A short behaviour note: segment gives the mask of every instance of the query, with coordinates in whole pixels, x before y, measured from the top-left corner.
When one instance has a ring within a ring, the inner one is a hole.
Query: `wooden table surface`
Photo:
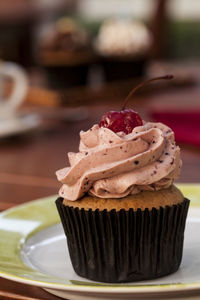
[[[67,163],[67,152],[72,151],[77,151],[79,140],[79,132],[81,129],[85,130],[97,122],[102,114],[111,109],[120,109],[120,102],[108,99],[107,104],[97,105],[86,107],[88,117],[81,121],[50,121],[48,126],[42,126],[38,131],[31,135],[5,140],[0,142],[0,211],[4,210],[8,208],[25,202],[57,193],[59,185],[55,177],[55,171],[60,168],[64,167]],[[173,87],[167,90],[134,98],[130,106],[133,107],[141,113],[144,119],[149,119],[148,115],[149,109],[165,106],[173,107],[176,109],[185,108],[183,109],[198,108],[200,111],[200,86],[196,86],[179,89]],[[52,300],[58,298],[51,295],[39,288],[31,286],[27,286],[0,278],[0,299],[29,299],[42,300],[47,299]],[[200,182],[200,149],[187,145],[180,145],[182,150],[183,167],[179,182]],[[69,109],[65,108],[66,112]]]

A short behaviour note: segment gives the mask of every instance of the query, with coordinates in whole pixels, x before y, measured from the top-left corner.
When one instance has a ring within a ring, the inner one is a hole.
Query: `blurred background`
[[[127,0],[123,1],[117,0],[112,0],[108,2],[105,0],[60,0],[56,1],[48,0],[25,1],[21,0],[1,0],[0,5],[0,54],[3,59],[15,61],[20,63],[28,67],[37,65],[38,53],[38,49],[41,45],[40,37],[41,33],[48,25],[53,26],[62,17],[72,17],[75,21],[80,23],[94,39],[103,21],[108,18],[130,18],[136,21],[141,21],[148,25],[149,29],[153,30],[154,38],[156,38],[153,51],[154,56],[175,59],[190,59],[199,58],[200,54],[199,48],[200,14],[200,3],[195,0],[188,1],[186,0]]]
[[[143,119],[164,122],[174,129],[177,141],[183,149],[184,168],[179,181],[190,182],[198,181],[198,171],[196,166],[200,164],[200,86],[200,2],[196,0],[74,0],[0,0],[0,196],[1,210],[13,205],[57,192],[59,186],[54,175],[56,170],[67,165],[67,151],[77,151],[78,147],[80,130],[86,130],[101,118],[102,114],[110,110],[120,110],[123,100],[132,88],[144,79],[167,74],[174,74],[174,80],[157,82],[143,89],[129,102],[129,106],[137,110]],[[12,199],[14,191],[16,198]]]

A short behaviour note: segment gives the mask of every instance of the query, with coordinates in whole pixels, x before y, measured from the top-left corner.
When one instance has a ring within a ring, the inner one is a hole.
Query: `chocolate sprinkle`
[[[158,160],[159,163],[163,163],[163,160]]]
[[[88,155],[88,152],[85,152],[85,155]]]
[[[109,143],[113,143],[113,141],[111,140],[109,140]]]
[[[168,151],[167,153],[166,151],[165,155],[169,155]]]
[[[137,160],[133,162],[137,165],[139,164],[139,161]]]

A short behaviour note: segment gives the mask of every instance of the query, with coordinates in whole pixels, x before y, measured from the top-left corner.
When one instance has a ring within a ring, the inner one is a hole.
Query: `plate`
[[[183,192],[185,196],[191,200],[190,208],[186,226],[183,259],[179,270],[173,274],[159,279],[125,284],[105,284],[87,280],[78,276],[74,271],[71,264],[64,234],[55,205],[56,196],[36,200],[10,209],[0,214],[0,276],[11,280],[44,288],[49,292],[64,298],[74,300],[87,299],[158,299],[162,295],[163,299],[177,299],[177,297],[195,299],[200,299],[200,235],[198,234],[200,226],[200,185],[196,184],[179,184],[178,186]]]
[[[37,128],[41,123],[40,117],[36,114],[24,114],[22,115],[16,115],[15,117],[8,119],[4,119],[0,120],[0,138],[3,138],[12,136],[26,133],[33,130]]]

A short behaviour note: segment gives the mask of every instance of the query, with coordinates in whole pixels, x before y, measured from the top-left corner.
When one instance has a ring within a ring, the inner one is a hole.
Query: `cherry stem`
[[[174,76],[172,75],[164,75],[166,76],[157,77],[150,79],[141,83],[130,91],[128,95],[125,99],[121,110],[124,110],[128,102],[128,101],[136,92],[137,91],[141,88],[145,86],[154,81],[161,80],[170,80],[174,78]]]

